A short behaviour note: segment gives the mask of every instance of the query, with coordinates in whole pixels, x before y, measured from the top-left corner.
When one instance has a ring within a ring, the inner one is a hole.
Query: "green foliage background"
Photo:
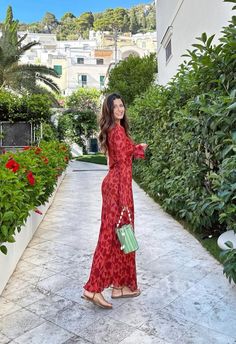
[[[146,91],[150,85],[152,85],[156,77],[157,69],[156,55],[152,53],[152,54],[141,58],[136,56],[131,55],[125,60],[120,61],[110,72],[108,85],[104,91],[105,94],[116,92],[120,93],[124,98],[127,105],[129,105],[134,101],[135,97],[137,97]]]
[[[15,122],[20,120],[23,121],[30,121],[36,123],[42,121],[49,121],[52,114],[51,110],[52,102],[50,98],[46,95],[35,94],[31,95],[25,95],[21,97],[16,96],[9,92],[1,90],[0,93],[0,121],[10,121]]]
[[[66,112],[59,117],[58,126],[58,132],[60,140],[64,140],[69,143],[75,142],[79,145],[83,147],[84,152],[86,152],[86,143],[89,138],[96,134],[97,130],[97,117],[99,112],[100,106],[100,91],[92,88],[80,88],[72,93],[66,100]]]
[[[129,110],[135,141],[146,142],[150,145],[147,152],[147,161],[139,163],[134,169],[134,173],[143,187],[147,190],[149,194],[160,202],[164,208],[178,218],[183,219],[196,231],[215,235],[227,229],[236,229],[236,130],[235,73],[236,55],[231,52],[235,51],[236,17],[233,17],[230,25],[223,30],[223,35],[219,45],[213,45],[213,36],[209,37],[204,33],[198,39],[200,44],[194,44],[194,50],[186,52],[189,60],[180,65],[177,75],[165,86],[152,86],[143,94],[135,99]]]
[[[138,32],[142,32],[155,31],[156,27],[156,14],[155,5],[150,2],[150,4],[142,4],[134,6],[129,9],[121,8],[123,7],[113,8],[109,8],[103,12],[96,13],[86,12],[82,13],[78,18],[73,13],[69,12],[65,13],[59,21],[54,14],[47,11],[41,21],[29,24],[21,23],[20,26],[20,30],[24,31],[35,32],[54,33],[57,35],[57,39],[62,40],[72,40],[80,38],[89,39],[89,30],[93,29],[96,30],[106,30],[111,31],[115,28],[122,32],[131,32],[134,34]]]

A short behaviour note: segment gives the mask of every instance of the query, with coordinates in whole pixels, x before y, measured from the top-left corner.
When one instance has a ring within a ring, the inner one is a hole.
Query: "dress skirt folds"
[[[124,128],[117,123],[108,133],[109,172],[105,177],[102,183],[101,189],[102,193],[102,203],[101,226],[98,241],[94,255],[89,279],[84,287],[87,291],[100,293],[105,288],[112,286],[120,287],[127,286],[133,291],[137,289],[136,267],[135,260],[135,252],[125,254],[120,248],[120,244],[115,232],[115,228],[120,216],[122,205],[126,205],[130,208],[132,222],[134,227],[134,208],[132,188],[132,162],[133,158],[145,158],[144,151],[142,145],[137,145],[127,136]],[[121,225],[128,222],[127,212],[125,211]]]

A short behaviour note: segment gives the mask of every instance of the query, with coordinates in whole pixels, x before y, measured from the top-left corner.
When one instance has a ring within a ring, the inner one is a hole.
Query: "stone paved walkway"
[[[142,291],[141,296],[133,299],[113,300],[113,310],[99,309],[81,299],[82,285],[87,279],[100,225],[101,200],[100,185],[106,173],[106,166],[96,165],[80,162],[72,162],[65,178],[45,218],[25,252],[0,299],[0,344],[10,343],[71,344],[104,344],[227,344],[236,343],[236,288],[228,283],[222,273],[222,268],[180,224],[167,214],[133,182],[133,188],[136,213],[136,231],[140,246],[137,256],[138,277]],[[105,294],[110,299],[110,289]]]

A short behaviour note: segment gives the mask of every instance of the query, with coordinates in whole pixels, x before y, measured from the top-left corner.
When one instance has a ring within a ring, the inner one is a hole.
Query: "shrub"
[[[71,95],[66,99],[66,106],[68,107],[66,113],[65,113],[59,117],[58,126],[59,139],[71,143],[75,142],[79,145],[83,147],[83,151],[86,152],[86,148],[87,140],[95,135],[97,131],[97,117],[99,110],[99,103],[100,91],[92,88],[80,88]]]
[[[147,153],[147,161],[134,166],[134,175],[149,194],[160,202],[165,209],[177,217],[186,221],[195,231],[216,237],[225,230],[230,229],[236,230],[236,127],[235,74],[236,60],[232,50],[235,46],[236,22],[236,17],[232,17],[230,24],[223,29],[223,35],[218,45],[213,45],[213,36],[209,37],[204,33],[198,39],[201,43],[193,45],[195,49],[187,51],[189,60],[180,65],[177,73],[167,86],[159,86],[151,87],[143,94],[136,98],[129,110],[134,139],[140,142],[147,142],[149,146]],[[231,248],[223,254],[224,272],[229,281],[236,281],[235,273],[236,259],[235,249]]]
[[[202,43],[193,45],[197,48],[188,52],[189,61],[184,63],[180,66],[177,74],[169,83],[167,87],[159,86],[152,87],[140,97],[136,99],[129,109],[134,136],[139,141],[146,141],[149,145],[148,164],[141,163],[134,167],[134,174],[139,176],[141,183],[151,195],[159,200],[165,209],[180,218],[184,219],[197,231],[205,231],[212,234],[218,234],[228,228],[236,229],[236,204],[235,200],[236,178],[236,151],[235,134],[236,130],[235,101],[235,80],[233,76],[236,62],[231,52],[234,41],[236,17],[233,17],[229,27],[224,28],[220,44],[216,46],[212,45],[213,36],[208,38],[205,33],[197,39]]]
[[[54,141],[51,142],[41,142],[40,147],[25,147],[22,152],[13,153],[9,152],[0,156],[0,178],[1,182],[0,197],[0,249],[5,255],[7,252],[6,246],[2,244],[5,242],[14,242],[14,236],[16,229],[19,233],[21,227],[25,222],[31,209],[37,211],[36,207],[45,203],[53,192],[58,177],[66,167],[70,157],[69,149],[65,144]]]
[[[232,242],[229,241],[226,243],[229,248],[221,253],[221,257],[224,264],[224,268],[223,272],[228,279],[231,284],[232,279],[235,284],[236,284],[236,249],[234,248],[233,247]]]
[[[131,55],[125,60],[119,62],[111,71],[109,77],[109,81],[107,87],[103,92],[106,93],[118,92],[123,96],[125,101],[127,105],[130,105],[133,101],[135,97],[141,94],[146,91],[149,86],[153,84],[157,71],[156,55],[152,53],[148,56],[142,58],[135,56]]]
[[[19,121],[29,121],[33,122],[38,123],[42,121],[48,121],[52,115],[51,108],[52,102],[47,95],[36,94],[19,97],[10,93],[6,91],[0,90],[0,121],[13,121],[11,122]]]

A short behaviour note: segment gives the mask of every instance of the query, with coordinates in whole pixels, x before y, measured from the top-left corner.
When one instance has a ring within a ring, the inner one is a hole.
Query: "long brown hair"
[[[123,118],[120,121],[120,123],[124,128],[127,136],[129,136],[129,126],[127,117],[126,112],[126,108],[124,100],[118,93],[113,93],[108,95],[107,95],[103,102],[101,115],[99,119],[99,123],[100,131],[98,137],[98,138],[100,145],[101,151],[105,153],[106,154],[108,150],[107,138],[108,136],[108,131],[115,126],[114,107],[114,100],[119,98],[122,102],[124,106],[125,110]]]

